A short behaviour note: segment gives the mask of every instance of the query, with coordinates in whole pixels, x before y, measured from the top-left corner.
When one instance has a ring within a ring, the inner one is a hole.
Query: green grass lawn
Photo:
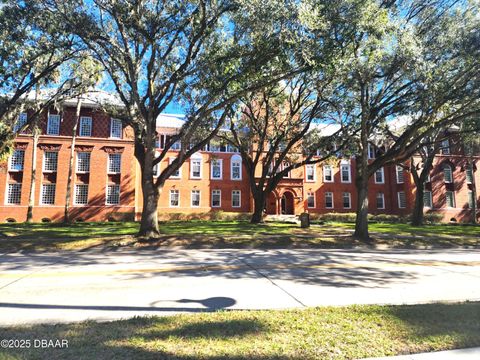
[[[185,314],[168,317],[150,317],[104,323],[89,322],[57,325],[41,325],[0,328],[0,338],[13,339],[68,339],[68,348],[51,350],[31,349],[0,350],[0,359],[203,359],[218,360],[223,359],[250,360],[283,359],[351,359],[442,350],[476,346],[480,346],[480,302],[457,304],[436,304],[401,306],[360,306],[309,308],[304,310],[260,311],[223,311],[211,313]]]
[[[316,224],[307,229],[301,229],[298,224],[270,223],[254,225],[246,221],[209,221],[195,220],[193,221],[172,221],[160,223],[161,237],[159,241],[142,245],[152,247],[179,246],[195,248],[203,247],[349,247],[362,244],[351,237],[354,225],[350,223],[328,223],[320,225]],[[78,223],[67,225],[51,223],[21,224],[0,224],[0,252],[16,251],[59,250],[78,250],[100,245],[115,246],[131,244],[135,242],[133,236],[137,233],[139,224],[134,222],[107,222],[103,223]],[[368,226],[376,244],[397,247],[408,247],[429,246],[446,247],[472,245],[480,245],[480,226],[426,225],[422,227],[413,227],[407,224],[372,223]]]

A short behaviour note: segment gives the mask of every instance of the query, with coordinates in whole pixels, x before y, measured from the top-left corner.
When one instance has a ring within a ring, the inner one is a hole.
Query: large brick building
[[[121,122],[98,110],[95,102],[85,101],[82,107],[74,152],[73,186],[69,212],[71,219],[87,221],[138,219],[141,212],[141,193],[139,167],[133,155],[133,135],[131,129],[123,127]],[[75,120],[75,102],[64,102],[61,111],[52,110],[41,119],[39,126],[41,131],[34,160],[33,137],[28,131],[17,135],[14,152],[0,173],[0,211],[0,221],[25,221],[30,197],[32,161],[36,163],[36,178],[34,190],[33,221],[63,221],[72,138],[72,130]],[[186,161],[178,172],[165,183],[159,202],[159,213],[202,213],[221,210],[228,212],[250,212],[253,208],[247,177],[240,155],[228,145],[210,145]],[[270,195],[266,205],[266,212],[270,214],[299,214],[305,211],[312,213],[353,212],[356,206],[356,195],[353,181],[355,177],[355,160],[338,158],[323,164],[307,165],[291,172]],[[472,217],[473,185],[480,182],[480,176],[475,166],[471,168],[460,144],[445,144],[442,151],[436,157],[425,195],[426,211],[442,214],[444,220],[470,221]],[[413,208],[415,189],[411,175],[400,167],[388,166],[378,171],[370,180],[369,195],[369,212],[403,215],[409,214]],[[158,148],[162,147],[167,137],[178,130],[182,123],[181,116],[163,115],[157,120]],[[176,155],[175,145],[159,166],[164,168]],[[26,113],[20,116],[19,125],[30,116]],[[475,164],[479,162],[480,156],[474,156],[469,158]],[[372,149],[369,153],[373,159],[376,152]]]

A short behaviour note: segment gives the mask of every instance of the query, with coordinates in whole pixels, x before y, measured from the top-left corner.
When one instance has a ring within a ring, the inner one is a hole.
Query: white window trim
[[[107,153],[107,174],[121,174],[122,170],[122,154],[120,153]],[[120,168],[118,172],[114,172],[110,171],[110,155],[120,155]]]
[[[120,119],[112,118],[110,120],[110,138],[115,139],[122,139],[123,125],[122,121]],[[120,134],[117,138],[117,136],[113,136],[113,125],[115,122],[119,122],[121,125],[121,129]]]
[[[351,193],[349,192],[343,192],[342,195],[342,204],[344,209],[351,209],[352,207],[352,200]],[[344,195],[347,194],[348,194],[349,202],[349,206],[347,207],[344,206]]]
[[[190,159],[190,179],[194,179],[197,180],[202,179],[203,175],[203,163],[201,158],[195,157]],[[200,163],[200,174],[198,177],[194,176],[193,175],[193,162],[195,161],[199,161]]]
[[[433,207],[433,200],[432,191],[426,190],[428,191],[424,191],[424,197],[426,193],[429,193],[430,205],[430,206],[425,205],[425,203],[423,204],[425,208],[427,208],[432,209]]]
[[[385,176],[384,167],[381,167],[381,168],[376,171],[375,170],[374,176],[374,180],[375,184],[385,184]],[[376,177],[377,172],[379,172],[380,171],[382,175],[382,181],[378,182],[377,179],[377,175]]]
[[[230,160],[230,176],[231,180],[236,181],[241,181],[243,176],[242,171],[242,160],[235,157],[235,154]],[[233,178],[233,164],[236,162],[240,163],[239,164],[239,178]]]
[[[453,191],[446,191],[445,194],[445,207],[451,209],[457,208],[456,207],[456,201],[455,192]],[[447,201],[447,193],[451,193],[452,194],[453,206],[448,206]]]
[[[334,177],[333,166],[329,165],[324,165],[323,168],[323,182],[326,183],[333,183],[334,181]],[[331,180],[326,180],[326,175],[325,170],[326,168],[330,168],[331,170]]]
[[[443,177],[444,183],[448,183],[449,184],[453,183],[453,169],[451,165],[445,164],[442,168],[443,173]],[[445,174],[445,169],[447,166],[450,170],[450,180],[447,180]]]
[[[351,183],[351,165],[349,164],[341,164],[340,167],[340,178],[342,183]],[[346,181],[343,180],[343,174],[342,167],[344,166],[348,166],[348,180]]]
[[[180,207],[180,191],[177,189],[170,189],[169,192],[169,207],[172,208],[176,208]],[[172,205],[172,191],[176,191],[178,194],[178,204],[176,205]]]
[[[75,173],[80,174],[85,174],[90,172],[91,162],[91,152],[76,152],[75,172]],[[90,154],[89,159],[89,170],[87,171],[80,171],[78,170],[78,166],[79,154],[83,154],[85,153]]]
[[[407,204],[406,193],[404,191],[401,191],[397,192],[397,200],[398,208],[401,209],[405,209],[407,206],[406,202]],[[405,197],[405,206],[402,206],[400,198],[400,194],[403,193]]]
[[[213,180],[223,180],[223,159],[211,159],[210,164],[210,179]],[[220,166],[220,177],[214,177],[213,174],[214,162],[218,162]]]
[[[307,192],[307,208],[311,208],[312,209],[316,208],[316,201],[315,192]],[[313,196],[313,206],[309,206],[308,201],[309,194],[312,194]]]
[[[180,166],[177,171],[178,171],[178,176],[172,175],[168,178],[171,179],[181,179],[182,177],[182,166]],[[174,158],[170,157],[169,160],[169,165],[174,161],[175,161],[176,158]]]
[[[334,196],[333,192],[325,192],[324,196],[325,206],[326,209],[334,209]],[[326,200],[327,196],[325,195],[330,194],[331,194],[332,204],[332,206],[331,207],[327,207],[326,204]]]
[[[241,190],[232,190],[231,196],[232,198],[232,208],[241,208],[242,199],[241,198]],[[233,196],[234,192],[238,192],[239,194],[239,204],[238,206],[234,206],[233,203]]]
[[[23,156],[22,169],[13,169],[11,164],[13,157],[13,152],[11,155],[8,159],[8,171],[11,172],[19,172],[24,171],[25,167],[25,150],[19,149],[14,149],[14,153],[16,151],[21,151],[23,152]]]
[[[397,184],[402,184],[404,183],[405,173],[405,169],[402,167],[398,165],[396,165],[396,180]],[[402,172],[403,174],[403,179],[401,182],[399,178],[399,173]]]
[[[23,183],[12,183],[6,182],[5,193],[4,204],[6,205],[13,206],[17,206],[21,204],[22,198]],[[20,185],[20,196],[19,203],[9,203],[8,200],[8,188],[10,184],[15,184]]]
[[[20,113],[14,125],[13,130],[14,133],[18,133],[21,127],[23,127],[28,121],[28,117],[27,113],[23,112],[21,113]]]
[[[83,117],[80,117],[78,137],[91,137],[93,132],[93,122],[92,117],[85,116],[81,116]],[[88,135],[82,135],[81,130],[82,132],[82,125],[83,121],[89,121],[90,125],[90,134]]]
[[[58,171],[58,160],[59,156],[58,151],[45,151],[43,152],[42,167],[42,172],[45,173],[54,173]],[[47,152],[48,153],[57,153],[57,160],[56,169],[54,170],[49,170],[45,169],[46,161],[45,161]]]
[[[376,205],[378,205],[377,201],[378,197],[379,194],[381,194],[382,202],[382,207],[379,207],[377,206],[378,211],[379,210],[384,210],[386,208],[385,205],[385,195],[382,191],[382,193],[378,193],[376,195]]]
[[[372,144],[368,143],[367,148],[367,157],[369,160],[374,159],[376,158],[375,149],[375,148]],[[371,157],[371,152],[374,155],[372,156]]]
[[[89,184],[74,184],[74,192],[73,201],[75,206],[87,206],[89,201]],[[83,186],[87,186],[87,201],[85,204],[81,203],[77,203],[76,198],[77,200],[77,186],[79,186],[79,185]]]
[[[55,136],[60,134],[61,119],[60,115],[56,114],[50,114],[47,119],[47,135],[53,135]],[[54,118],[57,119],[58,119],[58,133],[52,134],[50,133],[51,127],[51,125],[50,120]]]
[[[220,208],[221,206],[222,201],[221,196],[222,191],[219,189],[214,189],[212,190],[211,191],[211,204],[210,204],[212,208]],[[214,191],[218,191],[220,196],[219,197],[219,204],[218,206],[214,206],[213,203],[213,193]]]
[[[56,198],[55,200],[57,194],[56,193],[56,183],[47,183],[45,184],[41,184],[40,194],[39,205],[46,206],[54,206]],[[53,204],[48,203],[44,203],[43,201],[44,189],[44,185],[51,185],[55,186],[55,192],[53,202]]]
[[[201,191],[199,190],[191,190],[190,194],[191,194],[190,198],[191,202],[190,200],[190,206],[194,208],[199,208],[201,205]],[[197,205],[193,205],[193,191],[197,191],[199,196],[199,204]]]
[[[305,167],[305,182],[316,182],[316,164],[306,164]],[[313,179],[311,180],[308,179],[308,169],[309,167],[313,167]]]
[[[121,186],[118,184],[107,184],[105,187],[105,205],[114,206],[119,206],[121,203]],[[108,187],[110,186],[118,186],[119,188],[119,195],[118,199],[119,199],[118,203],[109,203],[108,200]]]

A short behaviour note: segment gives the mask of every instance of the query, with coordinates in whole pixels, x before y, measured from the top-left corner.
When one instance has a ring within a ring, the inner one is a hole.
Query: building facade
[[[96,109],[94,104],[82,106],[73,155],[72,191],[69,204],[69,218],[78,221],[138,220],[141,213],[142,198],[139,167],[133,154],[133,130],[123,127],[121,122]],[[0,221],[22,222],[26,220],[29,203],[33,199],[33,221],[63,221],[74,123],[76,118],[74,104],[66,104],[59,113],[53,110],[39,121],[40,136],[35,150],[33,136],[28,132],[18,134],[15,141],[15,150],[0,173]],[[195,154],[183,164],[179,171],[167,180],[161,193],[158,210],[160,214],[184,213],[204,213],[219,211],[244,213],[252,211],[253,203],[249,188],[249,180],[240,155],[229,145],[210,145]],[[356,207],[355,176],[355,160],[338,158],[296,169],[283,179],[267,200],[265,212],[269,214],[299,214],[306,211],[312,213],[354,212]],[[436,157],[430,178],[425,188],[425,211],[439,213],[445,221],[471,221],[473,214],[473,187],[480,182],[480,174],[476,169],[480,156],[464,157],[462,145],[446,144]],[[415,187],[410,173],[399,166],[386,166],[375,173],[369,183],[369,212],[376,214],[409,215],[414,204]],[[157,123],[158,149],[162,148],[167,137],[177,131],[182,122],[179,116],[162,115]],[[176,157],[179,145],[175,144],[157,167],[156,174]],[[32,163],[36,164],[36,174],[32,192]],[[19,125],[29,117],[27,113],[20,116]],[[376,151],[369,151],[372,161]],[[477,191],[477,210],[480,205]]]

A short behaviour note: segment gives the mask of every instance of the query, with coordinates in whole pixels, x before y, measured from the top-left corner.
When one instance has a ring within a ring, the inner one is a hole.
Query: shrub
[[[12,218],[7,218],[5,221],[8,223],[16,223],[17,222],[16,219]]]
[[[45,218],[47,217],[41,219],[42,224],[43,223],[49,223],[53,221],[49,218]]]
[[[248,220],[251,215],[250,213],[230,212],[226,212],[219,210],[215,211],[192,213],[162,213],[158,214],[159,221],[180,221],[201,220],[224,221],[244,220]]]

